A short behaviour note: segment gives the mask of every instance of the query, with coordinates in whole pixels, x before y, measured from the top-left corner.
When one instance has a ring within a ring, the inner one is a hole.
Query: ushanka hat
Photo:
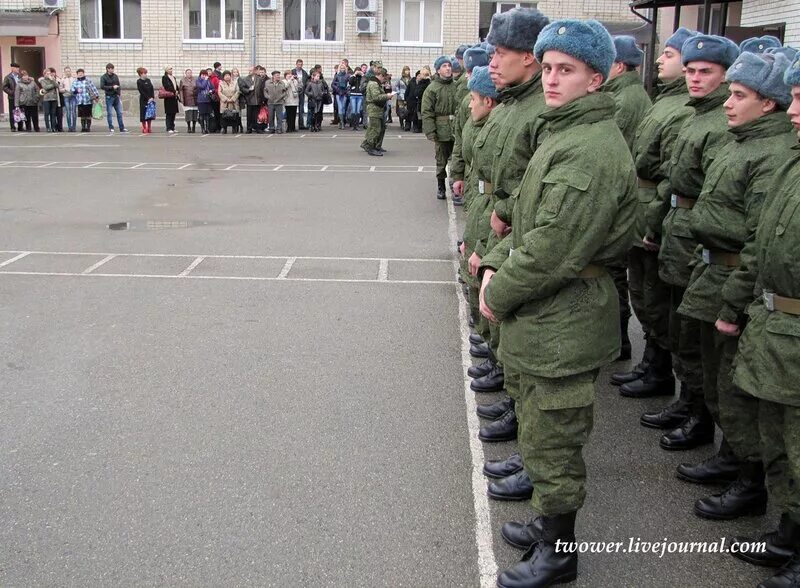
[[[770,35],[766,35],[761,37],[755,37],[747,39],[739,45],[740,52],[762,53],[770,48],[778,48],[782,46],[782,42],[776,37]]]
[[[434,65],[434,71],[438,71],[440,67],[446,63],[451,63],[451,59],[450,56],[442,55],[435,60]]]
[[[789,85],[784,81],[784,75],[790,64],[789,60],[782,54],[760,54],[749,52],[743,52],[728,70],[726,76],[726,82],[737,82],[757,92],[763,97],[772,99],[785,109],[792,101]]]
[[[607,79],[611,67],[616,57],[616,52],[613,40],[606,28],[599,21],[593,20],[566,19],[553,22],[543,29],[535,46],[534,52],[538,62],[542,61],[544,53],[548,51],[557,51],[571,56],[583,62]]]
[[[693,61],[701,61],[720,64],[726,68],[730,67],[739,55],[740,51],[737,45],[727,38],[715,35],[707,35],[701,34],[690,38],[685,42],[681,50],[682,62],[684,66]]]
[[[472,73],[467,85],[468,90],[477,92],[479,94],[486,97],[496,99],[498,95],[497,90],[489,74],[489,70],[488,66],[478,66],[473,69]]]
[[[521,51],[533,51],[535,44],[540,33],[549,22],[548,18],[537,9],[515,8],[506,12],[494,14],[491,21],[490,28],[486,41],[493,46],[498,46]]]
[[[471,72],[476,67],[489,65],[489,57],[487,53],[484,49],[478,47],[474,47],[467,50],[464,54],[464,64],[466,72]]]
[[[784,81],[787,85],[792,86],[800,86],[800,52],[795,57],[791,64],[787,69],[784,75]]]
[[[629,66],[637,67],[642,64],[644,53],[638,46],[634,37],[625,35],[613,37],[616,54],[615,62],[622,63]]]

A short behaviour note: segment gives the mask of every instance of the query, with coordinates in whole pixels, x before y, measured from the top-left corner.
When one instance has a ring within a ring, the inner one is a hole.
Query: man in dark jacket
[[[303,69],[304,63],[302,59],[297,59],[295,69],[291,71],[300,84],[300,88],[305,89],[310,77],[307,71]],[[299,94],[298,114],[299,122],[299,130],[306,130],[305,119],[305,95],[303,90]]]
[[[108,63],[106,67],[106,73],[101,76],[100,85],[105,94],[107,121],[109,130],[112,134],[114,130],[112,115],[112,107],[115,111],[120,133],[128,133],[123,121],[122,113],[121,88],[119,77],[115,73],[115,68],[112,63]]]
[[[21,121],[17,124],[14,123],[14,112],[16,105],[15,106],[14,96],[17,82],[19,79],[19,65],[13,61],[10,65],[11,72],[3,78],[2,88],[3,92],[8,96],[8,112],[11,130],[12,132],[21,131],[23,130],[23,122]]]

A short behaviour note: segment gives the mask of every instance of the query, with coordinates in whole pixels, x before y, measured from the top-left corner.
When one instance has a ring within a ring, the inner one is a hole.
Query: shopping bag
[[[103,116],[103,112],[102,107],[99,102],[95,102],[92,108],[92,118],[96,120],[102,119]]]
[[[266,105],[262,105],[258,113],[257,120],[258,124],[267,124],[269,119],[268,109]]]
[[[155,101],[151,101],[147,103],[145,110],[145,120],[154,120],[156,117],[156,106]]]
[[[26,117],[24,112],[20,107],[16,107],[13,112],[13,121],[16,123],[20,123],[25,121]]]

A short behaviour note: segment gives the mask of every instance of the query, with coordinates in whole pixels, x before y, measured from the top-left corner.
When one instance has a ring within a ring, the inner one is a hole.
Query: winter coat
[[[285,106],[298,106],[301,92],[300,88],[300,84],[298,79],[291,78],[284,81],[287,88],[285,100]]]
[[[466,95],[459,104],[455,118],[453,122],[454,132],[454,145],[450,161],[450,177],[455,181],[460,180],[464,180],[466,169],[466,163],[464,160],[462,151],[463,147],[462,134],[464,128],[470,119],[471,113],[469,106],[470,97]],[[483,119],[483,123],[487,122]]]
[[[287,91],[287,87],[283,80],[279,80],[276,82],[270,79],[265,82],[263,91],[269,105],[283,105],[285,101]]]
[[[325,87],[321,79],[316,81],[310,79],[305,88],[305,93],[304,91],[306,97],[317,102],[321,102]]]
[[[15,89],[15,105],[20,106],[37,106],[39,102],[39,89],[35,82],[32,78],[28,77],[29,78],[23,78],[17,81]]]
[[[197,78],[191,78],[183,77],[179,83],[179,93],[181,97],[181,101],[185,107],[195,107],[197,104],[195,93],[195,89],[197,81]]]
[[[388,96],[383,89],[377,79],[373,78],[367,83],[365,98],[366,111],[369,118],[377,117],[382,119],[384,112],[385,106],[388,99]]]
[[[474,161],[478,151],[475,145],[475,141],[481,129],[485,125],[488,116],[476,122],[468,119],[456,144],[460,143],[462,160],[464,167],[464,208],[467,216],[463,236],[465,247],[464,263],[462,267],[462,278],[474,287],[478,287],[477,279],[470,274],[466,262],[474,251],[481,257],[485,254],[485,242],[491,228],[485,215],[486,208],[490,206],[491,200],[487,195],[479,192],[479,181],[478,174]]]
[[[91,104],[95,99],[99,98],[99,91],[91,80],[85,77],[83,78],[76,78],[71,87],[72,94],[76,97],[77,104],[85,106]]]
[[[220,110],[223,111],[229,109],[238,110],[238,106],[239,90],[238,83],[233,81],[227,82],[223,79],[219,83],[218,93],[220,101]]]
[[[57,80],[47,77],[42,77],[40,80],[40,84],[44,93],[42,95],[42,102],[55,102],[60,101]]]
[[[104,90],[106,97],[121,96],[121,86],[119,78],[115,73],[111,74],[106,73],[101,76],[100,83],[100,87]],[[118,86],[115,90],[113,87],[114,85]]]
[[[341,96],[345,96],[349,95],[349,82],[351,74],[344,72],[337,72],[332,81],[331,85],[331,89],[334,95]]]
[[[443,79],[437,75],[424,93],[422,100],[421,116],[423,133],[430,139],[441,142],[448,142],[453,140],[452,122],[458,103],[456,99],[456,87],[453,78]]]
[[[207,78],[198,78],[195,87],[196,102],[198,105],[212,103],[211,94],[215,92],[212,82]]]
[[[614,97],[616,105],[615,119],[630,149],[632,149],[637,129],[646,111],[651,107],[651,101],[644,88],[639,73],[634,71],[624,73],[605,84],[602,89]]]
[[[363,74],[354,74],[349,77],[348,82],[348,91],[350,96],[363,96],[363,91],[362,87],[364,79]]]
[[[161,77],[161,87],[165,90],[174,94],[174,97],[163,99],[164,110],[165,114],[176,114],[179,112],[178,103],[178,93],[177,82],[173,83],[172,79],[166,74]]]

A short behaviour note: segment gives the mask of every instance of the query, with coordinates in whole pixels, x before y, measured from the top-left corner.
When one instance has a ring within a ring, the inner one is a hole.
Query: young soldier
[[[551,23],[541,33],[535,47],[536,59],[542,64],[544,95],[548,109],[539,116],[547,122],[548,132],[530,161],[515,198],[512,234],[482,260],[481,312],[491,320],[502,321],[500,355],[508,373],[515,372],[519,380],[517,408],[520,422],[520,445],[524,463],[533,481],[532,508],[541,515],[533,522],[504,524],[503,535],[528,550],[521,562],[501,574],[497,584],[502,588],[543,587],[573,580],[577,574],[577,554],[557,549],[556,542],[575,542],[575,518],[584,501],[586,472],[582,452],[592,428],[595,381],[600,368],[614,360],[619,353],[619,309],[614,282],[605,268],[623,258],[629,248],[636,204],[633,158],[614,120],[614,98],[600,91],[613,62],[615,51],[611,36],[598,21],[561,20]]]
[[[489,72],[498,90],[499,105],[494,109],[479,135],[477,143],[495,141],[495,158],[490,168],[483,171],[484,191],[491,199],[490,225],[492,229],[487,238],[486,251],[490,251],[510,232],[512,195],[518,187],[538,143],[543,124],[539,116],[545,108],[541,77],[541,68],[534,55],[533,49],[541,31],[550,20],[536,9],[513,9],[493,16],[487,40],[494,46]],[[469,369],[468,374],[474,378],[470,388],[477,392],[492,392],[507,389],[510,397],[496,403],[478,406],[478,416],[494,420],[480,429],[481,439],[507,438],[517,434],[518,424],[513,406],[519,384],[513,377],[507,378],[496,355],[499,346],[501,326],[490,324],[484,317],[486,324],[480,327],[491,334],[485,346],[489,361]],[[501,500],[528,500],[533,493],[530,478],[523,469],[521,455],[515,454],[503,461],[487,463],[484,470],[488,476],[502,479],[488,485],[488,493],[491,498]]]
[[[690,471],[689,481],[720,482],[739,476],[724,492],[697,501],[693,510],[698,516],[715,519],[731,519],[746,515],[765,513],[767,500],[763,466],[760,458],[756,399],[733,392],[731,381],[732,363],[737,349],[740,326],[745,324],[745,308],[751,301],[755,283],[753,243],[744,243],[757,228],[762,204],[773,182],[774,173],[789,158],[796,138],[783,111],[791,101],[789,89],[782,79],[790,61],[782,55],[761,55],[743,52],[727,72],[730,94],[724,106],[730,132],[736,139],[720,150],[708,170],[703,188],[690,217],[691,232],[702,248],[679,310],[681,314],[700,321],[700,330],[705,403],[724,432],[724,456],[716,455],[698,466],[681,469]],[[684,470],[678,474],[686,479]]]
[[[366,109],[369,121],[364,141],[361,146],[370,156],[382,156],[385,151],[382,146],[386,128],[385,120],[383,115],[386,103],[395,93],[385,93],[383,85],[387,71],[381,67],[375,77],[371,78],[366,85],[365,98]]]
[[[451,61],[456,88],[456,101],[458,105],[470,93],[467,87],[468,79],[466,75],[467,71],[465,67],[465,53],[471,46],[463,44],[456,49],[454,57]],[[458,72],[464,72],[459,74]]]
[[[658,276],[658,246],[662,224],[666,211],[657,193],[657,189],[664,193],[668,190],[665,172],[677,134],[683,122],[693,112],[686,105],[689,99],[680,52],[684,41],[698,33],[680,27],[666,42],[664,51],[657,61],[659,79],[663,85],[653,105],[646,113],[636,133],[632,150],[638,177],[638,193],[637,220],[634,245],[629,252],[628,281],[631,304],[645,334],[646,344],[642,361],[631,370],[612,374],[611,384],[621,385],[620,392],[623,396],[642,397],[675,393],[668,333],[669,313],[669,288]],[[642,424],[658,428],[675,428],[688,415],[685,402],[681,400],[663,413],[647,414],[642,417]]]
[[[446,167],[453,148],[453,140],[452,123],[456,109],[455,85],[452,78],[452,65],[448,56],[440,56],[434,63],[436,74],[432,82],[422,95],[421,112],[423,132],[429,140],[434,142],[435,146],[437,189],[437,199],[446,200],[446,184],[447,172]]]
[[[613,96],[617,106],[615,119],[629,148],[632,148],[637,129],[646,111],[651,105],[650,99],[643,87],[640,75],[636,69],[641,65],[644,54],[632,36],[619,36],[614,38],[616,57],[603,90]],[[615,282],[619,298],[620,312],[621,351],[619,360],[627,360],[631,358],[631,344],[628,332],[628,325],[631,314],[628,290],[627,263],[616,267],[609,267],[609,271]]]
[[[469,49],[464,56],[466,74],[470,76],[468,84],[470,117],[464,125],[463,132],[457,140],[452,159],[458,160],[452,168],[464,168],[464,173],[453,172],[456,179],[453,187],[454,193],[465,194],[465,209],[467,216],[463,239],[460,249],[462,257],[462,277],[469,288],[469,302],[471,315],[478,326],[480,317],[478,299],[479,285],[477,271],[481,258],[485,253],[485,244],[490,230],[488,210],[491,201],[486,193],[484,181],[480,180],[482,169],[490,168],[494,153],[494,142],[484,140],[479,145],[475,140],[497,102],[497,91],[488,73],[488,57],[483,49]],[[478,337],[489,335],[479,330]],[[480,61],[484,62],[480,67],[475,64]],[[511,440],[507,438],[491,440]]]
[[[467,93],[459,104],[453,124],[454,146],[450,161],[450,175],[453,182],[453,204],[457,206],[463,205],[465,196],[471,196],[471,192],[464,192],[463,185],[465,170],[465,163],[462,156],[463,140],[462,133],[470,118],[471,106],[471,93]],[[479,48],[467,50],[464,55],[465,72],[464,79],[468,81],[473,69],[480,66],[488,66],[489,58],[485,51]],[[457,183],[460,187],[456,188]]]
[[[800,245],[800,146],[795,145],[787,162],[774,173],[775,180],[766,195],[756,237],[757,298],[748,308],[749,322],[743,332],[736,357],[733,384],[758,399],[758,413],[762,455],[768,478],[770,498],[778,504],[782,514],[778,530],[759,538],[768,545],[765,552],[736,556],[761,565],[784,566],[776,575],[759,585],[765,588],[786,588],[800,585],[800,430],[800,266],[797,255]],[[792,101],[787,112],[795,130],[800,134],[800,58],[796,58],[786,72],[784,80],[791,88]],[[753,541],[738,537],[737,542]]]
[[[662,224],[662,241],[659,254],[659,273],[663,281],[670,286],[670,321],[669,325],[673,365],[689,399],[689,415],[679,427],[662,436],[660,446],[667,450],[686,450],[714,442],[714,421],[704,401],[700,341],[700,326],[697,320],[680,315],[678,311],[685,289],[688,285],[697,244],[692,235],[690,224],[691,212],[701,191],[709,167],[721,148],[735,137],[727,131],[727,120],[721,107],[729,95],[724,74],[739,54],[738,47],[728,39],[719,36],[697,35],[684,42],[681,53],[690,97],[689,105],[695,112],[684,121],[676,140],[669,164],[669,198],[671,207]]]

